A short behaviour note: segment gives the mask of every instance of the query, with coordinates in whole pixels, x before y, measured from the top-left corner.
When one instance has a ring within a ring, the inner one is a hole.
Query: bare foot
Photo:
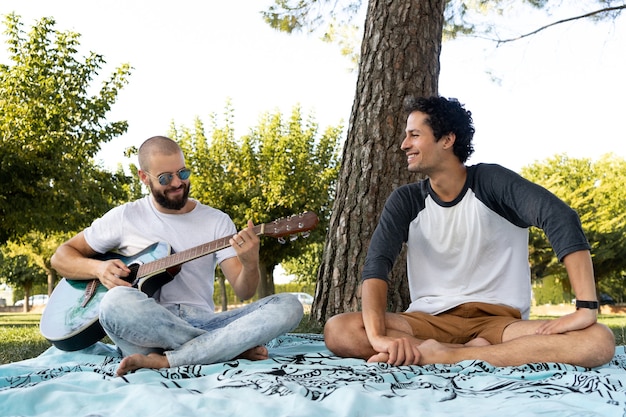
[[[389,361],[389,354],[385,352],[381,352],[383,353],[378,353],[370,357],[367,361],[369,363],[385,363]]]
[[[420,358],[419,365],[442,363],[452,363],[448,360],[446,360],[446,354],[454,350],[454,347],[447,346],[437,341],[432,339],[428,339],[422,343],[417,347],[420,352]]]
[[[167,368],[169,367],[169,363],[165,355],[157,353],[151,353],[147,355],[135,354],[123,358],[116,372],[116,376],[122,376],[131,371],[143,368],[149,368],[154,369]]]
[[[246,351],[239,355],[236,359],[246,359],[254,361],[260,360],[264,360],[269,358],[269,354],[267,348],[264,346],[257,346]]]

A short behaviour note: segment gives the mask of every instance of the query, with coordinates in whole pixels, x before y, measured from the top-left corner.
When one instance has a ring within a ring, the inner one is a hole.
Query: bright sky
[[[334,45],[325,44],[313,36],[283,34],[270,29],[258,13],[272,0],[244,0],[214,1],[112,0],[104,2],[77,0],[1,0],[0,15],[14,11],[21,16],[26,31],[41,17],[54,17],[57,30],[71,30],[81,34],[81,46],[103,55],[109,64],[102,73],[108,76],[120,64],[127,62],[134,67],[129,83],[121,93],[109,120],[129,120],[129,131],[105,146],[101,154],[106,166],[113,168],[123,159],[123,149],[158,134],[166,134],[172,121],[191,128],[196,115],[208,122],[209,113],[222,114],[227,99],[232,99],[238,135],[242,135],[256,125],[261,114],[278,110],[287,114],[299,103],[306,113],[312,112],[322,127],[348,121],[355,92],[356,74],[347,71],[349,64]],[[625,118],[623,100],[626,95],[626,23],[623,17],[616,21],[597,24],[580,21],[547,30],[528,39],[497,47],[492,41],[464,39],[444,43],[441,59],[440,94],[459,98],[473,114],[476,128],[475,144],[476,152],[468,163],[496,162],[515,170],[558,153],[595,159],[610,151],[626,159],[626,137],[621,122]],[[571,14],[557,11],[551,18],[540,12],[512,25],[509,15],[505,27],[517,29],[519,34]],[[8,63],[4,35],[0,47],[0,62]]]

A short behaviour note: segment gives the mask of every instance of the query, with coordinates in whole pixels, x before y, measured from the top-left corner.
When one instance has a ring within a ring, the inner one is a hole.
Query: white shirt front
[[[198,202],[193,210],[184,214],[163,214],[155,208],[152,197],[148,196],[138,200],[122,205],[111,210],[95,221],[84,232],[87,243],[97,252],[102,253],[114,251],[126,256],[132,256],[155,242],[167,242],[175,253],[216,240],[236,233],[236,228],[229,216],[218,210]],[[163,305],[181,304],[192,305],[214,311],[213,292],[213,284],[216,264],[236,255],[234,249],[227,248],[183,264],[181,270],[170,283],[163,286],[155,298]]]

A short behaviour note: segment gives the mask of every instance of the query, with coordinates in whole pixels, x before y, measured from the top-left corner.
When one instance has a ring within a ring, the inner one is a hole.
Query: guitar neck
[[[174,253],[165,257],[140,265],[137,274],[137,278],[141,278],[155,274],[155,273],[173,268],[195,259],[202,257],[220,250],[231,246],[229,241],[233,236],[227,236],[180,252]],[[265,230],[265,224],[261,224],[253,227],[253,232],[257,235],[263,235]]]

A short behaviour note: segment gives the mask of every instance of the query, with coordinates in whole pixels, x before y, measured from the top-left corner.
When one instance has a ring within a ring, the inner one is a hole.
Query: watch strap
[[[598,301],[590,301],[576,300],[576,307],[577,309],[581,308],[592,309],[598,309],[599,305]]]

